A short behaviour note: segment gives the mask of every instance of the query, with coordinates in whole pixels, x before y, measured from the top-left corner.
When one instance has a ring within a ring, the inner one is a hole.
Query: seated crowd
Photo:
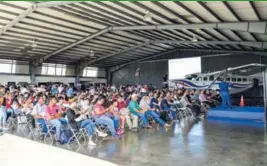
[[[216,94],[212,91],[184,90],[186,89],[173,90],[148,88],[146,85],[130,86],[131,85],[117,87],[113,86],[91,87],[83,91],[74,90],[73,86],[64,86],[62,83],[60,86],[54,85],[50,87],[46,87],[42,86],[38,87],[10,87],[0,86],[0,128],[6,128],[9,118],[17,118],[22,115],[26,117],[26,120],[29,125],[33,129],[40,125],[43,135],[46,135],[49,130],[49,126],[55,129],[56,141],[60,140],[61,129],[64,125],[68,125],[75,130],[85,129],[88,136],[90,145],[96,145],[92,138],[95,133],[100,137],[106,137],[108,134],[100,130],[97,126],[104,125],[112,136],[117,139],[121,138],[125,132],[126,127],[130,130],[135,131],[139,126],[150,129],[155,122],[165,129],[169,128],[173,122],[178,122],[179,118],[179,108],[187,108],[194,116],[199,117],[206,113],[200,108],[203,102],[211,107],[215,106],[213,102],[216,98]]]

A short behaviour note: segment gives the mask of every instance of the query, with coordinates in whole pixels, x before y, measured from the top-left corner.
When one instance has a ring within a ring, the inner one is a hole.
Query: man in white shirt
[[[36,105],[35,105],[33,109],[32,114],[33,115],[36,122],[40,124],[41,124],[42,128],[42,132],[45,133],[47,133],[47,126],[46,126],[44,117],[45,115],[45,109],[46,105],[44,104],[44,100],[43,96],[38,96],[38,101]]]
[[[23,95],[29,91],[24,87],[21,87],[20,90],[21,94],[23,94]]]
[[[58,87],[58,93],[61,94],[62,93],[64,89],[63,84],[59,84],[61,85]]]

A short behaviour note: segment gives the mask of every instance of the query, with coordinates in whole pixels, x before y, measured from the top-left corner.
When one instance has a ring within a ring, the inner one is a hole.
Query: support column
[[[30,62],[29,65],[29,69],[30,79],[32,84],[36,84],[36,75],[35,77],[36,73],[36,66],[34,66],[33,62]]]
[[[75,68],[75,84],[76,88],[78,86],[80,86],[80,76],[81,70],[79,65],[76,65]]]
[[[111,80],[111,74],[112,74],[109,68],[106,68],[106,79],[107,85],[110,85],[110,87],[112,83]]]

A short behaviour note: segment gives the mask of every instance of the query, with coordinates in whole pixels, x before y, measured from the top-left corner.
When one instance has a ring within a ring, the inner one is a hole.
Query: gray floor
[[[267,166],[267,137],[265,129],[262,127],[255,127],[230,124],[223,122],[187,120],[181,123],[181,125],[175,124],[171,131],[165,131],[158,127],[149,130],[143,129],[137,132],[128,132],[123,136],[122,140],[115,140],[111,138],[107,138],[104,140],[98,140],[98,147],[89,147],[86,145],[79,147],[76,145],[66,146],[68,145],[52,145],[71,150],[76,151],[83,154],[92,156],[113,162],[125,166],[194,166]],[[19,128],[14,134],[32,139],[26,128]]]

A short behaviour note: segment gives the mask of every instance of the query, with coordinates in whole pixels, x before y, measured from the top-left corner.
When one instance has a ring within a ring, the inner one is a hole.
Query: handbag
[[[27,122],[27,117],[24,115],[19,116],[17,117],[18,123],[19,124],[26,124]]]

